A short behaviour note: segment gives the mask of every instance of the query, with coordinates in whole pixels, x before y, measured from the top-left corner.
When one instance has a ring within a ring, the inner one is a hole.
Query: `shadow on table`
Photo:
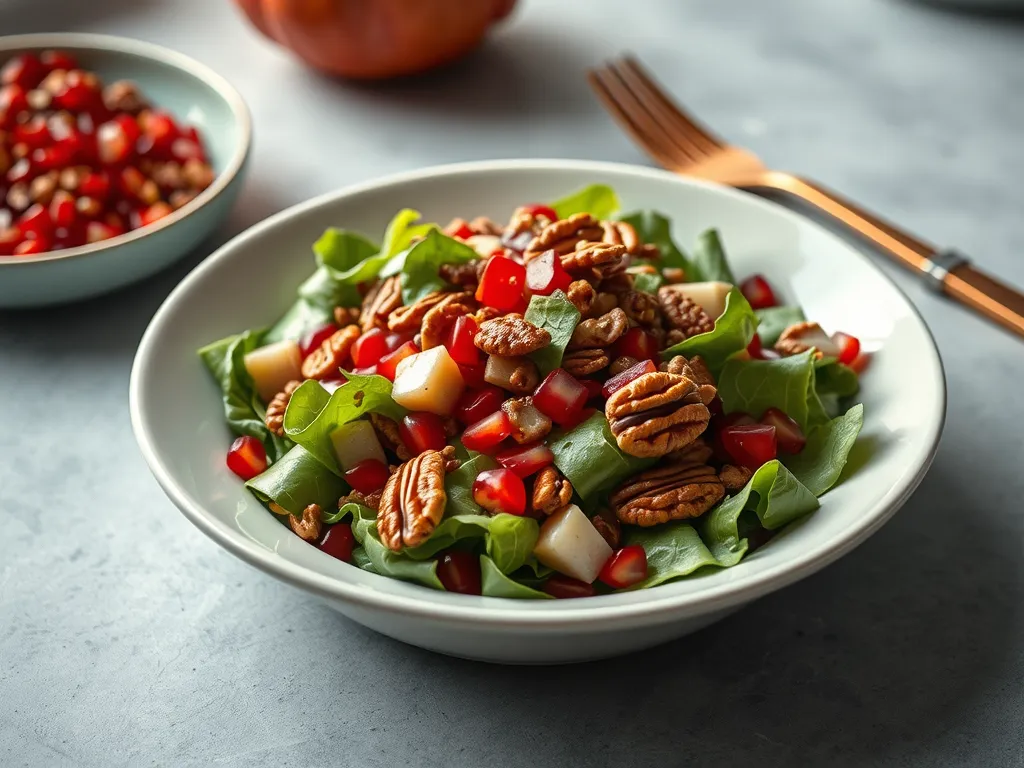
[[[0,18],[3,34],[49,33],[58,30],[73,30],[88,24],[95,24],[106,16],[125,15],[159,4],[159,0],[0,0]]]
[[[376,652],[395,656],[404,672],[379,679],[384,687],[411,676],[403,690],[383,690],[379,696],[389,711],[381,729],[397,735],[405,718],[419,720],[416,734],[436,734],[436,742],[419,744],[423,754],[452,754],[452,744],[491,743],[505,765],[612,765],[741,764],[872,765],[939,740],[987,691],[1006,685],[1008,657],[1020,611],[1010,588],[1018,577],[1019,544],[984,526],[985,518],[967,513],[978,505],[968,489],[950,485],[942,464],[954,460],[947,450],[926,480],[923,489],[883,531],[847,558],[810,579],[764,599],[710,629],[661,647],[622,658],[567,667],[499,667],[445,658],[388,643]],[[340,684],[345,674],[341,663],[336,672]],[[925,500],[943,500],[938,508]]]

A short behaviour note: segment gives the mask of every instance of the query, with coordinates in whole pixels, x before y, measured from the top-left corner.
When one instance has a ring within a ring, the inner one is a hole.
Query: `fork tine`
[[[666,95],[665,91],[632,55],[626,55],[617,61],[613,61],[609,65],[638,96],[641,101],[648,105],[648,110],[659,114],[663,120],[668,120],[680,130],[684,130],[695,144],[704,148],[706,154],[711,154],[715,151],[724,147],[728,144],[682,109]]]
[[[705,153],[680,144],[653,119],[645,107],[615,73],[607,67],[599,67],[588,71],[588,81],[608,110],[647,152],[663,166],[674,169],[686,166],[702,158]]]

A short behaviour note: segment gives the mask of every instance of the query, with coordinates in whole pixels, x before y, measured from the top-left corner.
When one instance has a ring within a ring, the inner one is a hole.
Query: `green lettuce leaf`
[[[730,356],[739,351],[746,349],[753,337],[757,326],[757,318],[749,304],[737,287],[733,288],[726,297],[725,309],[722,314],[716,321],[714,329],[710,332],[690,337],[662,352],[662,359],[667,360],[676,355],[692,356],[700,355],[714,374],[720,371]]]
[[[474,501],[472,493],[472,486],[478,474],[483,471],[496,468],[497,464],[491,457],[484,454],[476,454],[471,457],[463,459],[461,464],[457,470],[446,475],[445,482],[445,488],[447,499],[445,516],[463,516],[484,515],[485,511]],[[459,441],[456,445],[457,456],[460,448],[465,453],[465,449]]]
[[[664,279],[660,274],[638,273],[633,275],[633,286],[634,290],[656,295],[658,290],[664,283]]]
[[[524,317],[524,319],[538,327],[548,330],[551,335],[551,342],[545,347],[534,352],[529,355],[537,365],[542,377],[560,366],[564,351],[581,317],[580,313],[561,290],[557,290],[550,296],[532,296]]]
[[[342,495],[347,492],[348,486],[338,477],[325,470],[321,462],[301,446],[296,445],[261,474],[246,483],[246,487],[263,503],[274,502],[295,515],[301,515],[306,506],[314,503],[320,505],[322,509],[333,509]]]
[[[604,490],[609,489],[622,480],[639,472],[653,464],[656,460],[635,457],[624,453],[619,449],[610,431],[604,414],[598,411],[588,419],[570,430],[553,434],[548,443],[554,455],[554,464],[570,481],[576,493],[585,501],[591,500]]]
[[[386,268],[409,248],[413,238],[421,237],[437,227],[433,224],[415,224],[420,216],[419,212],[411,209],[403,209],[393,217],[385,232],[383,243],[379,249],[375,247],[367,254],[364,247],[361,259],[355,260],[327,256],[336,252],[331,247],[335,230],[329,230],[317,243],[314,247],[324,264],[332,269],[333,278],[342,284],[353,286],[376,279],[379,276],[387,277],[398,272],[398,269],[386,274]]]
[[[818,499],[777,460],[772,460],[759,468],[742,491],[723,501],[701,519],[700,528],[701,538],[720,565],[729,567],[739,562],[749,548],[749,541],[740,534],[740,516],[747,511],[754,512],[763,528],[775,530],[819,508]]]
[[[683,269],[687,282],[699,282],[705,279],[698,268],[675,243],[671,236],[671,221],[664,215],[655,211],[643,210],[623,216],[621,220],[632,225],[643,242],[656,245],[659,250],[660,257],[654,265],[660,268],[668,267]]]
[[[287,339],[299,340],[307,334],[329,323],[334,323],[333,307],[346,304],[342,301],[329,306],[319,305],[305,298],[299,298],[267,333],[263,341],[268,344]],[[353,287],[354,297],[359,295]]]
[[[728,263],[720,236],[716,229],[709,229],[700,235],[692,259],[703,281],[720,281],[735,284],[736,280]]]
[[[552,203],[551,206],[562,219],[577,213],[590,213],[595,219],[609,219],[620,209],[620,203],[618,197],[612,188],[606,185],[598,184],[592,184]]]
[[[765,348],[770,348],[774,346],[782,332],[789,326],[807,320],[801,308],[796,306],[776,306],[755,311],[759,321],[758,333]]]
[[[445,235],[436,228],[432,228],[424,234],[422,239],[414,245],[391,258],[386,266],[381,270],[380,276],[387,277],[401,272],[403,302],[408,306],[431,292],[442,290],[448,284],[439,276],[439,267],[443,264],[456,264],[475,260],[480,257],[475,250],[466,244]]]
[[[480,559],[482,583],[482,592],[483,596],[529,599],[553,599],[551,595],[525,585],[503,572],[493,560],[486,555],[481,555]]]
[[[284,416],[284,429],[287,436],[297,444],[303,446],[326,467],[340,476],[343,472],[338,464],[330,436],[337,428],[370,412],[377,412],[397,420],[405,416],[405,410],[391,399],[392,383],[382,376],[345,374],[348,381],[330,395],[317,381],[307,380],[293,393]]]
[[[816,388],[819,395],[833,394],[839,397],[850,397],[857,394],[859,390],[859,379],[857,373],[849,367],[833,359],[829,359],[822,361],[817,361],[815,370]]]
[[[539,523],[532,518],[507,514],[492,515],[460,515],[444,518],[431,535],[429,539],[417,547],[407,549],[402,553],[412,559],[421,560],[430,558],[456,545],[469,545],[480,543],[499,569],[506,573],[510,573],[520,568],[530,559],[539,534]]]
[[[319,264],[326,267],[339,277],[348,278],[365,263],[367,259],[378,254],[382,248],[360,234],[342,229],[330,228],[314,243],[313,248]],[[351,285],[363,281],[350,279],[345,281]]]
[[[815,389],[815,362],[809,350],[804,353],[774,360],[732,359],[725,364],[718,379],[718,390],[725,412],[744,411],[758,419],[769,407],[779,408],[797,422],[806,431],[812,427],[828,420]]]
[[[807,436],[807,444],[799,454],[784,458],[785,465],[801,483],[816,496],[820,496],[833,487],[838,480],[847,461],[850,452],[863,425],[863,404],[856,404],[843,415],[813,428]]]
[[[392,551],[381,543],[377,530],[375,512],[373,519],[358,517],[354,520],[352,528],[354,536],[364,550],[366,565],[361,565],[364,569],[380,575],[417,583],[435,589],[444,591],[444,587],[437,575],[437,561],[432,559],[418,560],[411,558],[404,552],[398,553]]]
[[[646,528],[625,526],[624,544],[642,546],[647,555],[648,577],[630,589],[643,589],[656,586],[665,582],[688,575],[705,566],[717,566],[719,563],[690,523],[680,521]]]
[[[254,383],[244,364],[244,356],[262,345],[262,333],[250,330],[218,341],[199,349],[198,354],[221,390],[225,416],[228,426],[235,434],[252,436],[262,443],[271,462],[277,461],[291,448],[292,442],[269,431],[264,423],[265,407],[256,392]]]

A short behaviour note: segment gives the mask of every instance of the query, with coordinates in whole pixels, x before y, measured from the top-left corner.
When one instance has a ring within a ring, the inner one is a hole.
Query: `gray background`
[[[1024,759],[1022,571],[1021,342],[927,292],[905,273],[886,267],[928,320],[948,365],[949,421],[934,468],[904,510],[874,538],[837,564],[696,636],[628,658],[565,668],[502,668],[439,657],[373,634],[225,554],[188,524],[162,495],[135,448],[127,410],[128,375],[137,340],[162,298],[216,242],[142,285],[81,305],[0,315],[0,764],[21,765],[667,766],[672,765],[1020,765]],[[526,2],[482,50],[457,68],[422,80],[378,87],[344,85],[311,75],[251,32],[225,0],[69,2],[0,0],[0,31],[70,28],[135,36],[177,48],[218,69],[240,88],[255,114],[256,148],[251,177],[220,241],[277,210],[316,194],[386,173],[447,161],[499,157],[560,156],[647,162],[599,109],[582,82],[584,67],[623,49],[634,49],[700,116],[776,165],[810,174],[938,242],[961,247],[993,272],[1024,285],[1024,140],[1024,21],[970,16],[894,1],[746,0]]]

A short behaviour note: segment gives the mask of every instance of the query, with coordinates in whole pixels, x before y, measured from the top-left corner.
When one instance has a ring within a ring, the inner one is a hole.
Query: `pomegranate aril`
[[[722,428],[733,426],[751,425],[759,423],[752,415],[744,412],[736,411],[722,416],[719,425]]]
[[[414,340],[415,334],[411,333],[396,333],[392,332],[387,334],[386,338],[387,352],[393,352],[405,344]]]
[[[146,178],[139,169],[133,166],[129,166],[122,169],[116,176],[119,189],[122,194],[130,198],[137,198],[140,191],[146,180]]]
[[[99,161],[105,165],[113,165],[122,163],[130,156],[134,148],[135,140],[128,136],[121,122],[115,120],[102,123],[97,130],[96,135]]]
[[[526,266],[526,285],[531,293],[547,296],[558,290],[566,291],[571,283],[573,278],[562,268],[561,259],[553,250],[548,250],[531,260]]]
[[[464,382],[467,387],[475,388],[484,387],[487,383],[485,377],[485,365],[482,364],[478,365],[460,365],[458,366]]]
[[[140,113],[138,120],[143,136],[149,140],[150,153],[169,158],[172,144],[179,135],[179,131],[172,117],[165,112],[157,110],[148,110]],[[140,154],[142,149],[140,144]]]
[[[776,351],[769,349],[767,350],[763,348],[761,338],[756,332],[751,341],[748,345],[747,350],[748,355],[753,359],[764,360],[773,360],[780,359],[781,355]]]
[[[467,316],[457,317],[445,342],[445,346],[453,360],[459,365],[479,365],[482,358],[482,351],[474,345],[474,339],[479,328],[474,318]]]
[[[832,335],[832,340],[839,349],[838,361],[843,364],[849,365],[854,362],[860,353],[861,345],[858,338],[842,332],[837,332]]]
[[[523,517],[526,510],[526,491],[522,478],[507,468],[499,468],[481,472],[477,475],[472,487],[473,500],[480,506],[492,514],[505,513]]]
[[[866,352],[861,352],[855,359],[847,365],[857,374],[861,374],[871,361],[871,354]]]
[[[304,359],[315,350],[319,349],[326,340],[338,330],[338,326],[332,323],[329,323],[311,331],[302,337],[299,342],[300,355]]]
[[[512,259],[500,256],[489,259],[476,292],[476,299],[483,305],[506,311],[515,311],[524,304],[523,292],[526,275],[525,267]]]
[[[16,84],[9,84],[0,88],[0,127],[11,128],[15,126],[18,115],[30,109],[25,89]]]
[[[25,239],[17,245],[13,251],[13,255],[17,256],[34,255],[43,253],[49,250],[49,245],[45,238]]]
[[[344,562],[351,562],[355,543],[354,535],[349,523],[337,523],[326,528],[317,544],[319,549],[329,555]]]
[[[533,404],[554,422],[564,426],[567,422],[571,422],[578,416],[588,397],[588,389],[562,368],[558,368],[549,373],[533,395]]]
[[[67,52],[58,50],[45,50],[40,55],[40,61],[46,71],[48,72],[59,69],[68,71],[73,70],[78,68],[77,60]]]
[[[604,385],[602,391],[605,398],[609,397],[616,391],[634,380],[647,373],[655,372],[658,368],[651,359],[645,359],[609,379]]]
[[[772,426],[757,424],[747,425],[726,426],[719,433],[725,450],[734,462],[750,469],[755,470],[777,456],[776,429]]]
[[[756,274],[743,281],[740,285],[740,290],[752,308],[756,310],[777,306],[778,302],[770,285],[762,275]]]
[[[479,561],[478,557],[469,552],[458,550],[451,550],[441,555],[437,561],[437,576],[446,590],[450,592],[472,595],[482,595],[482,582]]]
[[[68,143],[63,142],[33,151],[31,157],[33,165],[41,171],[61,170],[74,160],[75,148]]]
[[[260,441],[250,436],[240,436],[233,442],[227,454],[226,461],[228,468],[242,479],[248,481],[265,471],[268,465],[266,453],[264,447]]]
[[[78,183],[77,190],[79,194],[99,200],[104,200],[108,196],[110,189],[110,182],[109,177],[104,171],[88,173],[82,177]]]
[[[495,447],[512,433],[512,425],[504,411],[498,410],[466,428],[461,438],[464,446],[469,450],[483,452]]]
[[[587,402],[604,397],[603,390],[603,386],[601,381],[594,379],[577,379],[587,390]]]
[[[594,596],[596,593],[594,585],[557,573],[549,577],[542,587],[542,591],[556,598],[577,598]]]
[[[508,469],[521,478],[529,477],[545,467],[554,463],[554,455],[549,446],[540,443],[515,448],[503,451],[496,454],[495,458],[502,467]]]
[[[366,367],[377,364],[388,351],[387,346],[386,334],[381,328],[372,328],[356,339],[351,348],[351,354],[354,365],[358,367]]]
[[[544,217],[552,221],[557,221],[559,217],[555,210],[547,205],[539,204],[528,204],[521,207],[525,210],[525,212],[536,217]]]
[[[105,223],[96,221],[90,221],[86,226],[86,242],[93,243],[112,238],[122,234],[113,227]]]
[[[57,190],[54,194],[49,206],[49,215],[54,226],[60,228],[70,228],[77,222],[77,214],[73,197],[69,192],[62,190]]]
[[[450,235],[453,239],[465,240],[475,235],[473,230],[469,227],[468,223],[463,223],[454,231]]]
[[[377,365],[377,373],[383,376],[389,380],[394,381],[398,365],[401,361],[419,352],[420,350],[413,341],[407,341],[396,349],[382,357]]]
[[[17,220],[17,226],[23,235],[35,237],[42,237],[47,235],[52,231],[53,224],[48,211],[46,207],[39,203],[35,203],[28,208]]]
[[[182,162],[192,158],[200,160],[204,160],[204,155],[201,149],[197,143],[187,138],[178,138],[171,143],[169,152],[171,157],[175,160]]]
[[[9,228],[0,229],[0,256],[6,256],[13,255],[15,249],[22,241],[22,234],[15,228],[11,227]]]
[[[4,85],[14,84],[25,90],[33,89],[46,73],[42,63],[33,53],[24,53],[13,57],[6,62],[0,70],[0,82]]]
[[[588,419],[596,413],[597,413],[597,409],[592,407],[585,407],[569,417],[565,422],[560,425],[564,430],[571,430]]]
[[[383,489],[390,475],[388,466],[376,459],[368,458],[358,462],[350,469],[344,473],[344,478],[353,489],[363,494],[370,494]]]
[[[648,566],[646,553],[642,546],[636,545],[630,545],[621,548],[611,556],[602,568],[598,577],[602,582],[614,589],[624,589],[641,582],[648,577]]]
[[[13,185],[23,181],[28,181],[35,175],[36,171],[31,162],[28,158],[21,158],[11,166],[7,173],[6,178],[12,185],[13,192]],[[8,202],[10,202],[10,190],[8,196]]]
[[[798,454],[806,444],[806,438],[799,424],[781,410],[773,407],[765,411],[760,420],[761,424],[774,427],[776,432],[776,441],[778,449],[787,454]]]
[[[405,415],[398,426],[400,436],[403,442],[415,456],[427,451],[440,451],[445,447],[447,440],[444,423],[441,417],[435,414],[426,412],[415,412]]]
[[[481,388],[468,389],[461,395],[455,406],[454,415],[457,420],[465,426],[476,423],[485,417],[499,410],[505,397],[504,393],[499,387],[485,383]]]
[[[639,327],[630,328],[613,346],[614,357],[628,356],[640,361],[645,360],[657,361],[659,352],[659,345],[656,338]]]
[[[22,142],[32,149],[36,149],[44,147],[53,140],[46,121],[43,117],[37,115],[26,122],[18,125],[13,132],[13,137],[16,142]]]
[[[171,214],[173,210],[169,204],[161,201],[147,207],[139,212],[138,219],[138,227],[143,227],[153,223]]]

